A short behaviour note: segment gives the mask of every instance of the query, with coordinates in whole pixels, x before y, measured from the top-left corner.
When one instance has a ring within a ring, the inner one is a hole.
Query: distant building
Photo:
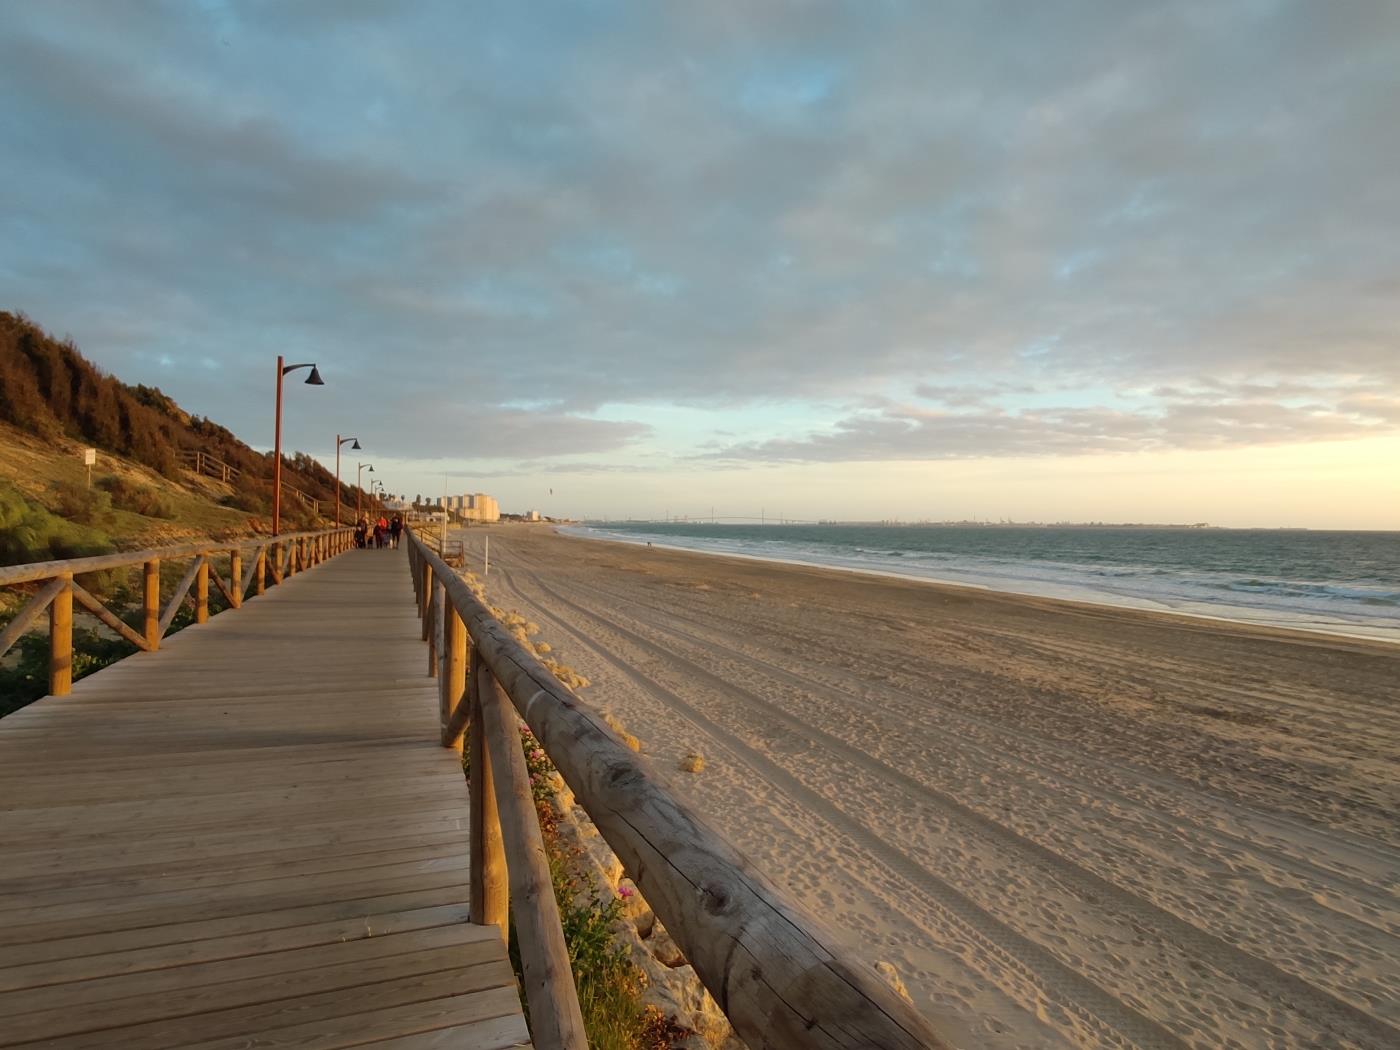
[[[526,521],[537,522],[541,520],[541,514],[536,510],[530,510],[525,513],[524,518]]]
[[[476,521],[485,523],[500,521],[499,505],[495,498],[484,493],[474,493],[434,498],[434,506],[444,507],[451,513],[468,521]]]

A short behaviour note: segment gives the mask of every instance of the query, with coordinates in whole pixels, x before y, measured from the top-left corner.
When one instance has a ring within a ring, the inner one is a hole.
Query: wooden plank
[[[36,923],[51,924],[68,920],[90,918],[97,925],[123,921],[121,917],[129,912],[174,915],[186,910],[197,910],[208,905],[237,907],[242,902],[255,902],[267,899],[305,899],[308,895],[323,894],[328,896],[366,885],[386,885],[427,877],[435,884],[454,882],[467,870],[467,858],[460,856],[410,862],[395,861],[367,868],[327,872],[316,875],[293,875],[225,885],[212,892],[203,886],[166,892],[129,893],[120,897],[97,900],[87,900],[7,910],[4,914],[7,935]]]
[[[139,649],[143,651],[149,651],[150,647],[145,637],[134,630],[109,610],[94,596],[74,581],[72,588],[74,598],[86,609],[110,629],[116,632]]]
[[[0,656],[4,655],[24,634],[66,585],[65,579],[53,579],[37,592],[20,610],[0,633]]]
[[[177,585],[158,623],[158,634],[163,638],[181,607],[189,591],[205,562],[202,554],[197,555],[184,576]]]
[[[470,927],[449,926],[201,964],[148,971],[0,994],[1,1040],[25,1041],[46,1035],[113,1027],[193,1012],[192,1006],[211,1011],[336,987],[353,987],[372,963],[398,974],[422,972],[442,965],[430,951],[448,947],[457,948],[460,964],[470,965],[503,957],[491,939],[464,940],[461,931]],[[14,1010],[12,1001],[28,1006]],[[385,959],[396,960],[385,968],[382,964]]]
[[[511,986],[363,1014],[349,1015],[326,1021],[263,1032],[254,1045],[271,1050],[284,1047],[299,1050],[334,1050],[380,1040],[421,1034],[444,1028],[510,1016],[519,1012],[518,992]],[[190,1044],[188,1050],[250,1050],[248,1037],[238,1036]]]
[[[468,923],[469,906],[460,902],[434,907],[372,915],[362,914],[327,922],[316,922],[223,937],[210,937],[205,929],[199,939],[154,946],[119,948],[119,938],[108,944],[113,950],[97,954],[33,964],[0,968],[0,991],[10,991],[219,960],[268,953],[442,926]],[[473,932],[484,928],[470,927]]]
[[[182,942],[215,941],[227,937],[346,919],[362,920],[366,917],[432,907],[455,906],[464,898],[465,885],[461,884],[411,892],[364,897],[281,910],[264,911],[218,919],[199,919],[104,933],[89,934],[7,947],[4,956],[7,967],[25,966],[65,959],[102,955]],[[217,949],[201,949],[201,953]]]
[[[218,832],[204,829],[194,835],[184,830],[133,843],[128,840],[98,845],[51,844],[22,851],[5,851],[6,872],[26,876],[78,868],[90,872],[109,871],[143,863],[157,864],[169,860],[223,857],[233,854],[262,852],[268,845],[266,833],[258,829]],[[280,846],[323,846],[328,848],[383,839],[387,831],[376,823],[367,827],[352,817],[333,822],[323,822],[299,829],[283,829],[277,840]],[[468,823],[453,804],[435,812],[416,814],[413,819],[392,829],[410,835],[421,829],[435,834],[464,831]]]
[[[511,1050],[515,1048],[530,1048],[529,1034],[523,1017],[507,1016],[407,1036],[361,1044],[361,1047],[377,1050],[469,1050]]]
[[[336,985],[318,993],[314,990],[330,970],[301,975],[293,986],[284,978],[243,983],[235,988],[202,988],[153,1000],[139,999],[134,1010],[126,1005],[77,1023],[102,1024],[99,1029],[64,1035],[63,1050],[104,1050],[115,1045],[125,1050],[160,1050],[221,1037],[252,1034],[374,1010],[480,992],[512,984],[514,979],[506,960],[487,957],[473,965],[462,965],[463,956],[489,956],[478,945],[475,949],[457,948],[379,960],[380,965],[353,964],[332,978]],[[232,992],[268,998],[242,1006],[226,1006]],[[376,981],[377,972],[390,973],[407,968],[411,972]],[[451,966],[417,973],[420,966]],[[160,1019],[142,1021],[153,1014]]]
[[[467,1037],[467,1047],[525,1045],[528,1038],[498,929],[469,925],[468,791],[456,756],[441,748],[439,696],[423,669],[420,633],[400,559],[337,559],[315,573],[299,573],[243,610],[166,639],[158,650],[92,674],[60,702],[41,701],[0,722],[0,1034],[0,1044],[94,1047],[341,1045]]]
[[[0,894],[0,923],[27,908],[47,908],[66,903],[129,898],[131,894],[163,893],[216,888],[235,884],[335,872],[371,869],[377,871],[386,865],[452,858],[465,861],[466,851],[461,841],[429,846],[403,846],[391,851],[347,854],[323,850],[310,857],[298,860],[258,864],[228,861],[210,870],[188,871],[178,867],[102,879],[88,879],[62,886],[34,886],[22,891]]]

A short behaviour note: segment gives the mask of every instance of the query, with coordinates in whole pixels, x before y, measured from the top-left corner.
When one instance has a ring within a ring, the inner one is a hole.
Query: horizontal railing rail
[[[750,1047],[780,1050],[941,1050],[947,1046],[925,1019],[864,963],[854,958],[827,927],[765,878],[737,849],[673,793],[663,778],[508,632],[450,565],[410,529],[409,560],[429,654],[429,673],[438,677],[441,743],[459,748],[465,731],[470,760],[470,905],[472,921],[499,925],[505,935],[510,913],[517,923],[525,989],[535,1045],[546,1050],[586,1048],[538,823],[532,807],[520,748],[507,705],[522,718],[740,1036]]]
[[[179,458],[186,467],[195,473],[207,476],[229,483],[240,478],[242,473],[241,469],[230,464],[213,454],[195,449],[183,449],[178,452]],[[282,491],[296,498],[315,513],[320,515],[322,505],[333,501],[317,498],[284,481],[282,485]]]
[[[264,593],[269,581],[273,586],[353,546],[353,530],[345,528],[282,535],[275,538],[226,541],[212,540],[116,554],[0,567],[0,586],[43,583],[0,633],[0,658],[17,642],[46,610],[49,615],[49,696],[67,695],[72,685],[74,602],[140,651],[156,651],[193,589],[194,623],[208,622],[210,585],[212,581],[232,609],[240,609],[251,585],[256,596]],[[141,631],[133,628],[76,580],[76,576],[142,565]],[[190,557],[190,564],[162,610],[161,589],[161,563]],[[228,579],[220,574],[215,559],[227,553]],[[253,552],[245,572],[243,554]]]
[[[241,470],[212,454],[196,449],[183,449],[178,452],[179,458],[189,469],[198,474],[209,476],[227,483],[237,479],[241,476]]]

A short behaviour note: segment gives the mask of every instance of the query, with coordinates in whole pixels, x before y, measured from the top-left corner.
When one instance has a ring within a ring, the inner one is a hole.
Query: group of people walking
[[[395,515],[391,520],[381,515],[372,525],[365,516],[361,516],[356,523],[354,531],[356,546],[363,549],[368,547],[397,549],[404,525],[401,515]]]

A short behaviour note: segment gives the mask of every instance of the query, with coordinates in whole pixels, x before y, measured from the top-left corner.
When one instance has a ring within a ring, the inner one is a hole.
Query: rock
[[[585,837],[583,844],[585,853],[602,875],[610,890],[616,887],[623,874],[623,869],[620,861],[591,824],[587,825],[593,830],[593,835]]]
[[[646,941],[647,949],[651,954],[661,965],[673,969],[686,964],[686,960],[681,950],[669,933],[659,923],[655,923],[650,938]]]
[[[876,971],[895,992],[907,1001],[912,1002],[910,995],[898,971],[891,962],[883,961],[878,961],[873,965]]]
[[[568,816],[574,809],[576,804],[574,793],[567,785],[559,774],[556,772],[551,774],[550,787],[553,794],[553,806],[560,817]]]
[[[705,760],[702,754],[693,751],[688,753],[682,758],[678,764],[678,768],[682,771],[692,773],[697,773],[702,772],[705,768]]]
[[[711,1047],[720,1046],[732,1033],[732,1029],[719,1007],[700,982],[692,967],[686,965],[673,969],[662,969],[657,977],[649,970],[650,984],[642,996],[643,1004],[656,1006],[667,1017],[674,1018],[678,1025],[694,1030]]]

